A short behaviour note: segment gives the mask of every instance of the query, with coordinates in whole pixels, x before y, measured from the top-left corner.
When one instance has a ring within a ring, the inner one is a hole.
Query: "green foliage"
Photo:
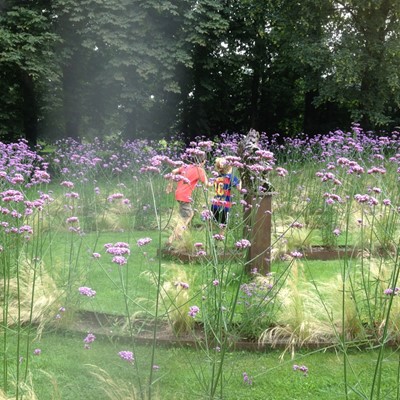
[[[241,284],[240,289],[233,331],[237,333],[240,338],[245,338],[249,340],[258,340],[263,332],[268,328],[276,325],[279,311],[281,305],[276,296],[278,292],[278,285],[274,286],[272,275],[265,277],[259,274],[254,274],[254,278],[251,281]]]
[[[53,57],[53,45],[59,41],[58,36],[51,32],[50,23],[48,17],[41,12],[23,7],[16,7],[0,15],[0,60],[2,68],[22,70],[26,72],[36,81],[44,77],[53,80],[57,78],[54,68],[54,64],[50,62]]]
[[[400,12],[398,3],[385,0],[366,2],[359,0],[337,2],[329,0],[294,2],[247,0],[225,2],[220,0],[180,1],[55,0],[51,2],[39,0],[30,3],[5,1],[0,18],[0,90],[5,94],[0,101],[0,135],[10,137],[24,134],[33,144],[39,135],[49,138],[60,137],[90,137],[118,133],[126,138],[146,136],[157,137],[183,131],[191,138],[200,135],[212,136],[226,130],[243,132],[252,126],[261,131],[291,133],[302,131],[313,134],[348,125],[353,120],[361,121],[366,129],[393,128],[399,121],[398,106],[400,102],[398,69],[400,57],[398,34]]]
[[[39,7],[15,6],[4,10],[0,15],[0,89],[3,94],[0,100],[0,138],[13,139],[13,135],[19,136],[24,132],[29,140],[35,141],[37,133],[34,128],[38,120],[43,118],[47,103],[46,92],[59,77],[59,70],[55,58],[54,47],[60,40],[58,36],[52,32],[52,23],[46,10],[42,10],[39,4]]]
[[[398,93],[399,78],[393,76],[393,66],[399,63],[393,59],[394,52],[398,54],[398,36],[400,8],[398,2],[390,2],[381,0],[376,2],[353,1],[342,2],[332,15],[329,28],[337,33],[337,38],[331,37],[331,44],[333,52],[332,66],[326,70],[326,75],[321,90],[322,96],[320,100],[332,98],[349,109],[353,120],[362,121],[365,127],[373,127],[386,126],[393,118],[391,108],[394,104],[398,104]]]

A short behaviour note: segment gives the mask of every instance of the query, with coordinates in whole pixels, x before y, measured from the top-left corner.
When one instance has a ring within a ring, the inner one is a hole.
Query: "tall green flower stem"
[[[390,287],[393,288],[393,294],[389,298],[386,314],[383,323],[384,326],[381,339],[380,340],[378,357],[375,366],[374,374],[372,383],[371,387],[370,398],[373,399],[373,398],[380,399],[381,391],[381,384],[383,364],[383,354],[385,346],[387,343],[388,337],[389,321],[394,298],[394,293],[395,287],[400,275],[400,268],[399,251],[397,251],[395,261],[395,269],[393,270],[390,282]],[[399,248],[400,243],[397,243],[397,248]]]
[[[340,343],[343,354],[343,371],[345,394],[347,400],[348,398],[348,389],[347,391],[348,383],[348,359],[346,339],[346,322],[345,318],[346,300],[346,284],[348,273],[348,259],[346,256],[343,262],[342,275],[342,311],[341,309],[342,322],[341,343]],[[346,220],[345,239],[345,249],[347,252],[347,248],[349,237],[350,218],[351,214],[350,212],[351,208],[351,200],[347,204]]]
[[[209,399],[223,398],[223,369],[225,357],[230,338],[229,331],[232,325],[240,290],[240,286],[244,278],[245,272],[245,266],[246,254],[241,261],[237,261],[241,266],[239,276],[231,277],[231,272],[232,260],[228,260],[228,245],[229,225],[227,226],[225,239],[222,243],[213,241],[212,232],[208,231],[208,237],[210,240],[210,248],[212,255],[211,259],[204,267],[203,282],[205,282],[205,299],[203,302],[203,315],[205,335],[205,349],[208,358],[211,364],[210,369],[210,376],[207,388],[207,395]],[[232,299],[228,300],[227,293],[233,282],[235,286],[234,292],[230,294]],[[218,245],[223,244],[222,252],[218,253]]]
[[[118,267],[119,276],[120,280],[120,289],[123,295],[125,306],[125,310],[132,342],[132,346],[134,354],[136,353],[135,349],[136,349],[135,341],[133,337],[133,329],[131,317],[130,313],[129,304],[130,298],[128,292],[129,283],[128,279],[129,275],[129,261],[124,267],[125,275],[123,272],[122,267]],[[139,390],[141,398],[144,399],[145,397],[140,376],[137,362],[134,363],[137,378],[138,380]]]
[[[44,235],[43,230],[43,218],[42,211],[37,211],[37,214],[32,216],[32,219],[36,218],[37,222],[34,229],[34,234],[31,240],[33,240],[33,243],[30,243],[31,249],[30,256],[29,266],[33,267],[32,284],[32,290],[30,302],[29,318],[28,325],[28,330],[26,342],[26,355],[30,354],[30,346],[31,342],[30,337],[32,331],[30,328],[32,325],[33,319],[34,305],[36,290],[36,283],[41,265],[41,260],[40,256],[42,251],[44,247],[43,240]],[[28,380],[28,375],[30,363],[30,358],[26,356],[25,369],[24,381]]]
[[[21,315],[21,281],[20,274],[22,251],[21,234],[8,232],[3,234],[3,246],[2,250],[3,272],[3,287],[4,291],[3,310],[3,337],[4,341],[3,348],[4,352],[3,373],[4,390],[6,394],[9,390],[8,377],[9,379],[8,358],[8,334],[12,331],[10,327],[10,322],[15,326],[16,342],[16,348],[14,361],[16,366],[15,379],[15,398],[18,399],[20,395],[21,354],[21,334],[22,330]],[[9,306],[12,295],[11,290],[11,279],[15,277],[16,285],[15,283],[16,317],[13,321],[9,321]],[[18,232],[22,222],[17,218],[13,223],[15,224],[15,232]]]
[[[2,326],[3,332],[3,384],[4,392],[8,394],[8,359],[7,354],[8,322],[8,311],[10,292],[10,281],[11,277],[10,270],[10,264],[11,260],[8,242],[4,240],[4,248],[1,249],[1,258],[3,269],[2,268],[3,282],[3,303],[2,307],[3,311],[3,322]]]
[[[151,400],[152,396],[153,372],[154,374],[153,366],[155,362],[155,356],[157,336],[159,312],[159,307],[161,284],[162,267],[161,260],[161,254],[158,258],[156,282],[157,283],[156,290],[156,301],[154,315],[153,336],[153,340],[151,356],[150,370],[149,375],[148,396],[148,400]],[[155,214],[155,218],[157,222],[158,234],[158,246],[160,250],[162,243],[161,232],[162,234],[161,223],[161,215],[158,214],[158,210],[156,198],[152,181],[150,178],[150,186]]]

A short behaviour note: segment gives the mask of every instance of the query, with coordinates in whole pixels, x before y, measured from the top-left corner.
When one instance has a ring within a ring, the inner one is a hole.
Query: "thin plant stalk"
[[[390,314],[393,302],[393,294],[389,299],[386,315],[384,322],[384,327],[381,342],[379,348],[378,358],[375,365],[375,369],[371,387],[370,398],[372,399],[376,389],[376,398],[379,399],[380,397],[381,385],[382,371],[383,353],[387,338],[388,332]],[[399,278],[400,274],[399,255],[397,251],[395,263],[396,267],[392,274],[391,285],[394,288]],[[400,245],[398,242],[397,246]]]
[[[162,273],[161,257],[158,257],[157,274],[156,300],[155,309],[154,320],[153,337],[153,341],[151,355],[150,372],[149,376],[148,395],[148,399],[151,400],[152,396],[153,371],[153,367],[155,359],[155,354],[158,324],[159,308],[159,296],[161,288],[161,271]],[[156,202],[154,190],[151,178],[150,180],[150,186],[153,202],[158,231],[158,237],[159,249],[161,246],[162,241],[161,236],[161,216],[158,215]]]

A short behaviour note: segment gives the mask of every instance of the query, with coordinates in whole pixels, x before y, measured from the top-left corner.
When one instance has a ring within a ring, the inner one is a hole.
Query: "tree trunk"
[[[80,97],[78,93],[78,76],[77,72],[78,64],[79,64],[74,56],[70,61],[69,64],[64,66],[63,71],[63,95],[64,123],[65,130],[64,135],[66,137],[70,137],[76,140],[78,140],[80,136],[81,108],[81,104]]]
[[[24,71],[21,70],[19,76],[20,74],[20,83],[22,98],[23,99],[22,110],[23,125],[24,135],[30,146],[33,147],[37,144],[38,130],[38,108],[36,96],[34,83],[32,77]]]
[[[317,95],[317,90],[312,90],[305,93],[304,98],[304,110],[303,129],[304,133],[309,134],[316,134],[320,128],[320,113],[315,107],[313,103],[314,100]]]
[[[265,56],[266,50],[264,40],[258,36],[257,36],[255,40],[254,51],[254,60],[252,64],[253,72],[251,91],[250,118],[250,126],[256,130],[260,129],[259,113],[260,99],[261,86],[261,82],[263,71],[263,63]]]

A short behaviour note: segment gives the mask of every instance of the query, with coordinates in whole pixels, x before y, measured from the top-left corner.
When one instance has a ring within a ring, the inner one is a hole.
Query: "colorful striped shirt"
[[[216,194],[212,200],[212,209],[215,209],[224,207],[227,212],[232,207],[231,198],[231,188],[239,185],[240,181],[236,176],[232,176],[232,174],[224,174],[226,175],[221,175],[216,178],[214,182],[214,186]]]

